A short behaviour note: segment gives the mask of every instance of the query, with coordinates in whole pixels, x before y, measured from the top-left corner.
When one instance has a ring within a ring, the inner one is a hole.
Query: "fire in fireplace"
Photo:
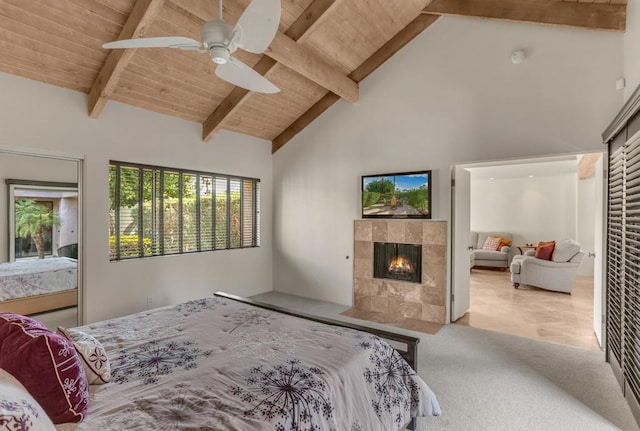
[[[384,243],[374,242],[374,278],[381,278],[412,282],[421,283],[422,267],[422,245],[418,244]]]

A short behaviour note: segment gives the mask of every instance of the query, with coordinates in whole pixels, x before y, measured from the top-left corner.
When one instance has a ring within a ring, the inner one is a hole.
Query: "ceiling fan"
[[[121,40],[104,44],[103,48],[109,49],[128,48],[158,48],[162,47],[196,51],[203,53],[209,53],[213,62],[217,64],[215,73],[220,78],[232,84],[255,92],[268,93],[275,93],[281,91],[276,86],[250,67],[231,55],[239,48],[257,54],[263,53],[267,49],[277,32],[280,18],[281,8],[281,0],[253,0],[242,14],[235,26],[227,23],[222,19],[223,7],[223,0],[218,0],[218,19],[207,22],[201,27],[201,42],[183,36],[141,38]]]

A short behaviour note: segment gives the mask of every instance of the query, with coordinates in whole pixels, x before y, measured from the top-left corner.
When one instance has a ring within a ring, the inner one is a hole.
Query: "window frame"
[[[114,262],[152,257],[177,255],[215,251],[260,247],[260,204],[256,201],[260,196],[260,179],[238,175],[234,175],[121,161],[110,160],[108,166],[109,177],[111,177],[111,169],[115,169],[113,192],[109,185],[109,213],[113,215],[113,233],[110,226],[109,238],[114,235],[114,251],[109,251],[109,261]],[[122,168],[137,170],[137,216],[138,251],[137,255],[123,256],[121,242],[121,219]],[[177,210],[179,246],[177,251],[166,252],[166,242],[164,237],[165,219],[165,185],[166,173],[178,174]],[[185,250],[184,213],[184,180],[185,174],[194,177],[195,242],[195,250]],[[201,183],[203,177],[211,179],[211,247],[203,249],[201,214]],[[151,171],[151,219],[149,223],[152,227],[151,242],[151,254],[146,254],[144,244],[145,234],[144,203],[144,179],[146,171]],[[219,228],[216,223],[218,191],[216,185],[218,179],[226,182],[225,198],[224,242],[225,246],[221,248],[216,233]],[[238,194],[239,228],[239,243],[236,247],[231,245],[232,221],[232,201],[231,184],[233,180],[239,182],[240,190]],[[244,195],[244,186],[247,181],[251,184],[251,207],[252,229],[250,245],[244,245]]]

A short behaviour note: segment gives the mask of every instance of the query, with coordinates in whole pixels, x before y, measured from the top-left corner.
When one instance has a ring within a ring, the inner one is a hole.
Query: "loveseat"
[[[564,240],[555,244],[554,250],[550,260],[541,259],[534,256],[535,252],[532,250],[527,251],[524,255],[515,256],[510,266],[511,272],[511,280],[515,288],[519,288],[520,284],[533,286],[548,290],[571,294],[579,266],[585,254],[580,248],[580,246],[576,241],[570,240]]]
[[[474,266],[483,267],[491,267],[500,268],[504,270],[509,268],[509,253],[511,248],[510,245],[503,246],[498,250],[485,250],[483,247],[488,237],[497,237],[507,239],[509,242],[512,241],[512,234],[501,232],[486,232],[472,231],[470,241],[471,247],[470,265],[472,269]]]

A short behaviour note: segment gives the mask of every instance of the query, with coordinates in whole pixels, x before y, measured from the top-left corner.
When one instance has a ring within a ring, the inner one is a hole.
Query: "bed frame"
[[[321,317],[304,313],[298,312],[277,306],[259,302],[246,298],[219,291],[214,293],[214,296],[220,297],[265,309],[329,325],[343,327],[370,333],[384,339],[404,344],[406,348],[405,350],[392,346],[407,362],[417,374],[417,346],[419,342],[419,338],[404,335],[341,321]],[[416,426],[416,420],[414,417],[406,428],[409,430],[415,430]]]
[[[71,307],[77,305],[77,297],[78,293],[77,289],[69,289],[69,290],[14,299],[0,302],[0,312],[10,312],[23,315],[27,315],[45,312],[63,308]]]

